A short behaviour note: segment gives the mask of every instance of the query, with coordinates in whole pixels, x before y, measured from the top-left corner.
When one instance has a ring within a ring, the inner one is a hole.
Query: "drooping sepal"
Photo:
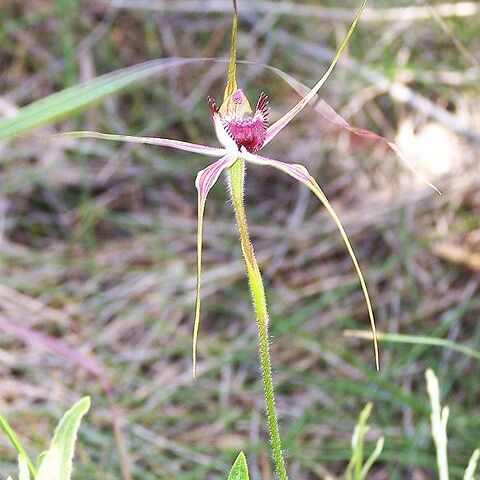
[[[375,359],[376,368],[379,370],[379,362],[378,343],[374,316],[370,298],[364,277],[361,269],[347,234],[338,216],[321,188],[305,167],[299,164],[291,164],[253,154],[243,149],[241,155],[246,161],[263,166],[273,167],[286,173],[307,186],[320,201],[334,221],[338,229],[356,271],[365,300],[373,336]]]
[[[197,241],[197,280],[194,324],[193,333],[192,358],[193,358],[193,377],[196,377],[196,365],[197,345],[200,317],[201,297],[200,299],[201,281],[202,255],[204,214],[206,201],[209,192],[225,169],[231,166],[237,159],[236,155],[228,154],[197,173],[195,184],[198,195],[198,218]]]

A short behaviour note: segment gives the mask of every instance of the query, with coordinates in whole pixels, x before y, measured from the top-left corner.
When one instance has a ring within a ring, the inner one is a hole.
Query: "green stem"
[[[276,411],[268,337],[268,314],[264,288],[260,270],[255,258],[254,251],[249,235],[244,205],[244,193],[245,161],[239,158],[229,170],[229,181],[231,196],[240,237],[241,246],[243,254],[255,312],[258,331],[261,368],[267,417],[274,462],[278,477],[282,480],[288,479],[285,463],[283,456]]]

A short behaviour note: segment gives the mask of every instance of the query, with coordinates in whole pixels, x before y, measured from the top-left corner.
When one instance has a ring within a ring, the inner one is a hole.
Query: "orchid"
[[[224,171],[228,172],[228,182],[238,229],[258,327],[262,377],[264,384],[266,408],[274,459],[278,476],[283,480],[287,479],[276,414],[268,339],[268,314],[261,274],[249,236],[244,204],[245,165],[252,164],[274,168],[287,174],[308,187],[324,206],[336,224],[356,271],[365,300],[373,336],[376,367],[379,368],[378,351],[374,315],[366,284],[352,246],[340,220],[320,186],[303,165],[289,163],[259,155],[259,151],[266,147],[314,98],[332,72],[348,42],[366,5],[366,0],[362,4],[325,74],[298,103],[273,124],[269,124],[268,96],[262,92],[253,111],[243,90],[238,87],[236,79],[236,58],[237,10],[236,0],[232,0],[234,8],[231,49],[228,70],[228,80],[220,108],[210,96],[208,101],[216,135],[222,148],[163,138],[120,135],[87,131],[71,132],[65,134],[79,138],[90,138],[147,144],[176,149],[216,158],[212,163],[198,173],[195,183],[198,195],[197,274],[195,317],[193,331],[193,376],[195,376],[201,300],[202,243],[205,207],[208,194]]]

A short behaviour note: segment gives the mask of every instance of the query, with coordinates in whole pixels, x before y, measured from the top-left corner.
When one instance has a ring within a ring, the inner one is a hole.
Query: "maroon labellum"
[[[252,153],[258,151],[265,143],[268,125],[268,117],[269,113],[268,106],[268,96],[262,92],[260,96],[253,116],[248,114],[252,111],[242,90],[238,89],[231,95],[231,102],[225,107],[218,109],[214,101],[208,96],[208,100],[214,121],[220,120],[221,125],[223,129],[234,142],[240,151],[244,147],[247,151]]]

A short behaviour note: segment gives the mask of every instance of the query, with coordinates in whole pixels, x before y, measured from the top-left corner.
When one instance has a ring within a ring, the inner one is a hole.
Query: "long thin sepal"
[[[442,195],[440,191],[434,184],[429,181],[417,170],[413,164],[395,143],[382,136],[361,127],[351,125],[326,102],[322,99],[315,104],[314,108],[325,120],[332,124],[348,131],[364,139],[372,141],[384,143],[393,151],[404,164],[408,168],[425,184],[434,190],[439,194]]]
[[[330,65],[324,75],[303,99],[299,101],[296,105],[283,116],[268,128],[266,139],[264,145],[268,144],[301,110],[312,100],[331,74],[356,27],[360,17],[366,5],[367,0],[363,0],[362,4],[349,29],[345,37],[337,51]]]
[[[345,130],[367,141],[372,141],[384,144],[394,152],[405,166],[411,170],[421,181],[441,195],[442,195],[439,189],[419,172],[414,165],[400,148],[397,144],[378,134],[364,128],[352,125],[336,111],[323,99],[319,98],[313,104],[314,109],[322,119],[329,123],[328,131],[330,131],[330,126]],[[301,96],[308,94],[310,89],[287,73],[277,68],[267,65],[261,65],[271,71],[282,79],[287,83]]]
[[[359,264],[351,244],[344,228],[338,216],[321,188],[305,167],[299,164],[291,164],[252,154],[243,150],[242,157],[247,161],[260,165],[273,167],[286,173],[307,186],[314,194],[318,198],[334,221],[344,242],[352,261],[358,276],[366,304],[370,321],[373,336],[376,368],[379,370],[379,361],[378,344],[374,316],[370,298],[366,284]]]
[[[231,42],[230,55],[227,76],[227,83],[224,95],[224,101],[237,89],[236,74],[236,65],[237,43],[238,12],[237,5],[237,1],[233,0],[233,12],[232,25]]]
[[[195,184],[198,194],[198,218],[197,241],[197,284],[196,291],[195,314],[193,333],[192,358],[193,358],[193,376],[195,379],[196,373],[196,367],[197,345],[200,317],[201,297],[200,299],[201,281],[202,255],[204,212],[207,196],[209,192],[216,182],[223,171],[235,162],[236,156],[228,154],[223,157],[202,170],[197,175]]]
[[[123,135],[112,134],[89,131],[75,131],[57,134],[54,136],[59,137],[82,138],[90,138],[108,140],[131,143],[136,143],[153,145],[167,147],[186,151],[208,156],[219,157],[226,154],[227,150],[213,147],[176,140],[152,137],[143,137]]]

